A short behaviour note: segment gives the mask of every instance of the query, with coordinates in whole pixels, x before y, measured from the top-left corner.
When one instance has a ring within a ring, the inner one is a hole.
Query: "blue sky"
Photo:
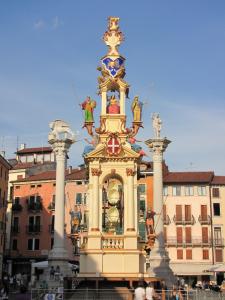
[[[146,140],[152,136],[151,117],[152,112],[159,112],[163,122],[162,134],[172,141],[166,152],[165,157],[170,169],[174,171],[213,170],[219,175],[225,175],[225,15],[225,2],[221,0],[214,1],[202,0],[175,0],[105,1],[99,0],[91,1],[47,1],[0,1],[0,100],[1,104],[0,115],[0,148],[6,151],[8,157],[12,157],[18,143],[26,143],[28,147],[47,145],[48,125],[50,121],[61,118],[69,122],[74,130],[79,132],[79,140],[87,136],[86,131],[81,129],[83,120],[78,104],[89,94],[99,102],[95,114],[96,126],[98,126],[98,116],[100,105],[100,99],[97,95],[97,68],[100,58],[107,53],[106,47],[101,38],[107,26],[107,17],[111,15],[120,17],[120,27],[125,35],[125,41],[120,48],[120,53],[126,57],[127,81],[131,84],[130,97],[138,94],[141,100],[149,102],[144,109],[143,119],[145,128],[138,135],[139,140]],[[81,140],[70,149],[70,163],[74,165],[82,162],[81,155],[85,142]],[[126,107],[129,122],[131,121],[130,99]]]

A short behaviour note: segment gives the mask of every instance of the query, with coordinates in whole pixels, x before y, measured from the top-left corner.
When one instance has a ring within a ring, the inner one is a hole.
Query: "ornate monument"
[[[133,112],[133,123],[131,128],[126,128],[126,118],[125,107],[129,90],[129,86],[125,79],[125,58],[119,54],[118,48],[124,38],[119,27],[119,18],[110,17],[108,21],[108,29],[102,38],[108,47],[108,53],[101,60],[101,65],[97,68],[101,73],[98,79],[99,84],[98,88],[101,99],[101,104],[100,126],[95,129],[97,136],[95,146],[88,149],[91,151],[84,151],[83,156],[86,164],[89,170],[89,188],[88,192],[89,214],[89,224],[87,242],[80,252],[80,277],[89,278],[103,277],[108,278],[123,278],[128,280],[133,277],[137,279],[141,276],[149,276],[145,271],[145,253],[139,245],[138,238],[138,223],[137,182],[138,164],[142,157],[141,147],[134,143],[137,141],[134,137],[142,125],[142,104],[136,96],[132,103],[131,111]]]

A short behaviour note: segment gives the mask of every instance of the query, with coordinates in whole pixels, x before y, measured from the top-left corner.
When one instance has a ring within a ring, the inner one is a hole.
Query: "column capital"
[[[166,138],[160,139],[161,138],[157,138],[155,139],[150,139],[146,141],[145,140],[145,144],[149,147],[149,149],[153,154],[161,156],[165,151],[167,148],[167,146],[172,142]]]
[[[127,176],[134,176],[135,175],[135,171],[131,168],[126,168],[126,172]]]
[[[67,154],[70,147],[72,143],[70,142],[65,141],[61,141],[57,140],[59,141],[55,141],[51,143],[52,148],[54,153],[55,153],[56,157],[66,157]]]
[[[91,172],[92,176],[100,176],[102,172],[100,169],[96,168],[91,168]]]

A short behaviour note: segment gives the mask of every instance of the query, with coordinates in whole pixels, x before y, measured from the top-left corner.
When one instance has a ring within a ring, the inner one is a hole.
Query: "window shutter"
[[[206,221],[207,219],[207,205],[201,205],[201,217],[202,221]]]
[[[209,259],[209,250],[207,249],[203,249],[203,260],[205,260]]]
[[[177,243],[182,243],[183,242],[182,231],[182,227],[178,227],[176,228],[177,234]]]
[[[164,227],[164,233],[163,231],[164,235],[164,242],[167,242],[167,227]]]
[[[177,249],[177,259],[183,259],[183,250],[181,249]]]
[[[213,197],[218,198],[219,198],[219,188],[213,188],[212,191]]]
[[[186,258],[187,260],[191,260],[192,258],[192,249],[186,249]]]
[[[222,249],[216,249],[215,252],[215,258],[216,262],[223,262],[223,260]]]
[[[202,227],[202,242],[204,243],[208,243],[209,242],[208,237],[208,227]]]
[[[182,206],[180,205],[176,205],[176,220],[178,221],[182,221]]]
[[[186,243],[191,243],[192,241],[192,236],[191,227],[186,227],[185,230],[186,239]]]
[[[167,216],[166,209],[166,205],[163,205],[163,219],[165,222],[166,218],[166,214]]]
[[[185,221],[191,221],[191,206],[189,205],[185,205]]]

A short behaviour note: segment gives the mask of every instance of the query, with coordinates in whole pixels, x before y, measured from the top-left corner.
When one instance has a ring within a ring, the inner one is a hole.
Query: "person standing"
[[[138,286],[135,290],[134,295],[134,300],[145,300],[145,296],[146,296],[144,287],[143,287],[142,283],[139,282]]]
[[[155,297],[155,292],[153,286],[154,285],[150,282],[146,288],[146,300],[153,300],[154,295]]]

